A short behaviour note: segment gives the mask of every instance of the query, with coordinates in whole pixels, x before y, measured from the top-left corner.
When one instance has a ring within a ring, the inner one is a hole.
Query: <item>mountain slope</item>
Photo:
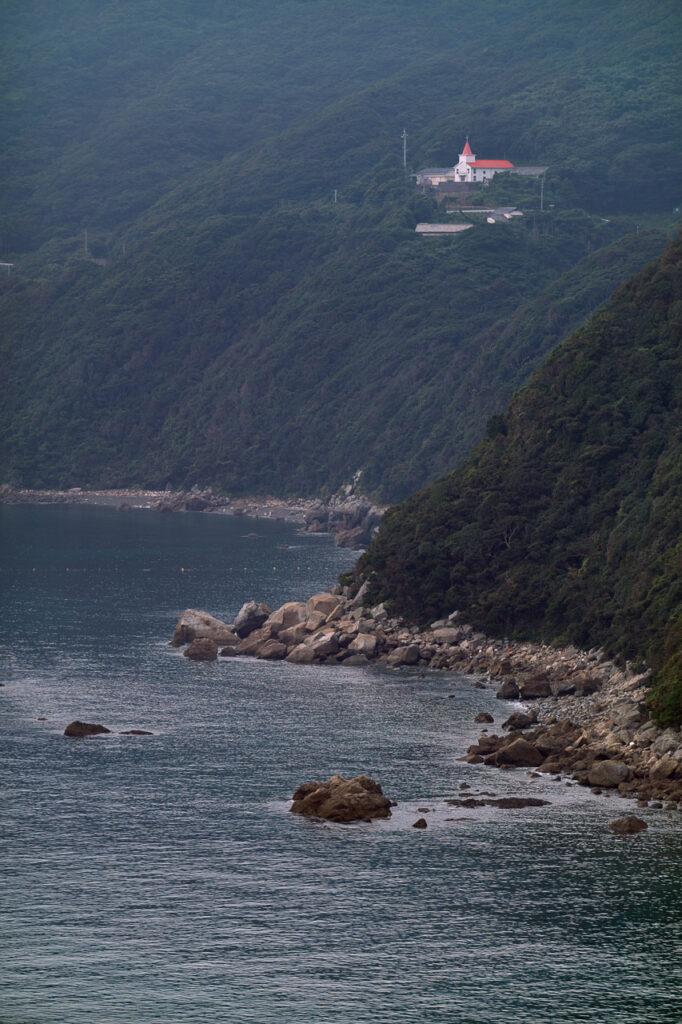
[[[682,722],[681,630],[682,612],[682,235],[660,259],[626,284],[588,324],[556,349],[504,413],[490,421],[489,438],[480,444],[463,467],[394,509],[385,519],[378,538],[359,562],[360,572],[371,577],[375,596],[390,601],[397,611],[424,622],[457,608],[472,622],[493,633],[602,646],[625,658],[646,658],[659,675],[653,705],[664,722]]]
[[[244,4],[133,2],[118,0],[104,12],[84,0],[55,5],[10,3],[12,33],[7,33],[7,213],[1,233],[13,274],[0,280],[3,369],[1,477],[28,485],[211,484],[236,493],[263,490],[307,494],[334,489],[359,470],[367,492],[395,501],[461,460],[514,389],[557,341],[593,312],[609,291],[662,249],[665,236],[640,229],[676,202],[682,128],[674,84],[680,61],[680,16],[663,0],[648,5],[486,0],[476,6],[437,0],[426,5],[290,0]],[[471,197],[482,203],[512,202],[525,210],[522,221],[492,228],[482,223],[456,239],[418,239],[413,226],[445,214],[402,173],[400,131],[409,128],[409,163],[452,162],[467,130],[482,154],[550,164],[542,209],[536,180],[506,179]],[[475,69],[476,89],[461,87],[461,68]],[[96,267],[83,251],[86,228],[90,254],[107,263]]]

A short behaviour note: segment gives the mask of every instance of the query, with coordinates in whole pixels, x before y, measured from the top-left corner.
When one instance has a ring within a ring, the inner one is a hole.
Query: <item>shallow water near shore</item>
[[[326,589],[355,558],[325,537],[299,535],[291,524],[195,514],[120,513],[113,508],[0,506],[2,768],[2,930],[0,936],[0,1020],[5,1024],[108,1024],[119,1021],[326,1024],[432,1022],[618,1022],[679,1024],[682,993],[682,850],[678,815],[646,809],[647,832],[619,839],[607,824],[634,805],[520,770],[494,771],[455,760],[480,733],[473,716],[488,709],[498,726],[510,708],[457,674],[292,665],[237,659],[194,665],[167,644],[182,609],[198,607],[230,620],[246,599],[266,600],[272,607]],[[303,820],[288,813],[291,793],[303,780],[368,772],[398,804],[391,820],[343,827]],[[549,805],[517,810],[454,807],[445,799],[480,793],[541,796]],[[115,733],[83,741],[63,738],[63,727],[74,718],[103,723]],[[152,736],[119,735],[132,727],[151,730]],[[411,828],[421,815],[429,821],[426,831]]]

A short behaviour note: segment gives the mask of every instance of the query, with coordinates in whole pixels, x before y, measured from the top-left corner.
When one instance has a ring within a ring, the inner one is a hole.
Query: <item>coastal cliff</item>
[[[663,726],[682,724],[682,305],[682,239],[680,235],[660,258],[618,290],[607,305],[554,353],[514,399],[505,413],[489,420],[488,435],[462,467],[385,514],[379,535],[356,565],[355,587],[365,580],[373,603],[385,602],[391,612],[417,622],[427,622],[457,608],[476,629],[492,635],[604,648],[610,657],[637,662],[654,670],[650,708]]]

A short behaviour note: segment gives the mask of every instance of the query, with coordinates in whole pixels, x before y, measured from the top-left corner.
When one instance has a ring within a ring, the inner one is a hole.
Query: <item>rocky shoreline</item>
[[[366,585],[355,595],[338,585],[330,592],[291,602],[275,610],[254,601],[245,603],[232,625],[203,612],[187,609],[179,619],[172,642],[190,659],[203,660],[244,656],[302,664],[341,664],[357,666],[381,663],[391,667],[454,671],[474,677],[474,685],[484,688],[493,684],[500,701],[522,702],[502,725],[502,734],[485,732],[460,758],[466,762],[500,768],[523,767],[555,776],[567,775],[596,792],[616,794],[676,810],[682,806],[682,733],[677,729],[662,730],[649,718],[645,704],[648,674],[621,669],[598,650],[559,649],[530,643],[491,639],[462,621],[457,611],[421,630],[391,617],[384,606],[365,606]],[[491,722],[487,713],[478,717],[483,722]]]
[[[272,496],[254,497],[231,497],[217,493],[210,489],[193,488],[189,491],[117,489],[107,490],[90,490],[81,488],[37,490],[16,488],[6,484],[0,487],[0,504],[93,504],[114,505],[122,511],[130,511],[134,508],[143,508],[164,513],[177,512],[203,512],[279,520],[300,524],[305,532],[333,534],[336,546],[359,550],[367,546],[378,529],[384,510],[348,488],[328,499],[280,499]]]

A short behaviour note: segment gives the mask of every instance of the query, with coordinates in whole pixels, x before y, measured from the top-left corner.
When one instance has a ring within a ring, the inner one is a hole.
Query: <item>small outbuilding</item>
[[[470,229],[473,225],[469,223],[451,224],[453,223],[427,223],[423,222],[417,224],[415,231],[417,234],[425,236],[448,235],[453,235]]]

